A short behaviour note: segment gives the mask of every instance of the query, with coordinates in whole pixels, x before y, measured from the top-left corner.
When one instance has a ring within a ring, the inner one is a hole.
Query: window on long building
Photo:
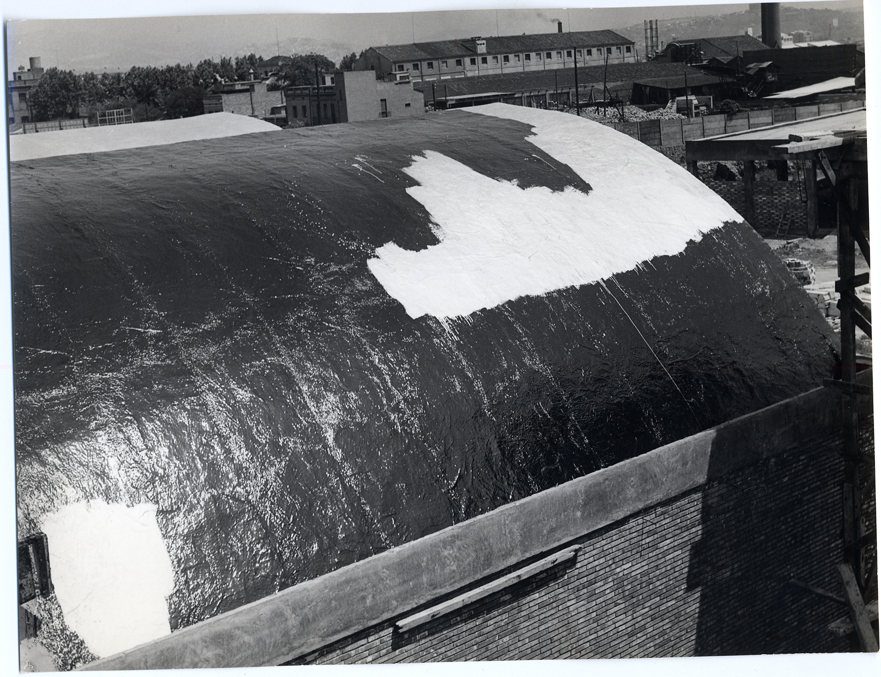
[[[477,64],[476,59],[477,58],[473,57],[469,59],[469,62],[471,66],[473,66]]]
[[[566,53],[567,58],[572,58],[572,50],[567,50]]]
[[[503,58],[503,63],[509,63],[510,59],[509,60],[509,55],[504,55]]]
[[[428,63],[427,61],[427,66],[428,70],[433,70],[434,68],[434,62],[430,61]]]
[[[548,60],[552,59],[552,52],[546,52],[545,55],[546,60]]]
[[[494,64],[498,64],[499,60],[498,61],[498,56],[493,56],[493,62]]]
[[[462,67],[463,65],[463,60],[461,59],[456,59],[455,61],[455,65],[458,67]]]
[[[419,70],[419,63],[413,63],[412,66],[412,70],[417,71]]]
[[[536,53],[536,58],[537,60],[541,60],[542,58],[542,54],[539,52]]]
[[[592,49],[588,48],[587,50],[586,48],[586,56],[592,56]]]
[[[525,53],[524,56],[524,61],[531,61],[531,54],[529,53]]]
[[[561,51],[557,51],[556,54],[556,58],[559,59],[557,60],[562,59],[562,53]],[[571,57],[571,54],[570,55]]]
[[[446,60],[442,60],[441,63],[441,68],[447,68],[448,66],[448,61]]]
[[[630,52],[631,54],[631,46],[627,45],[629,46],[625,46],[625,52],[629,54]]]
[[[485,57],[481,57],[481,64],[487,65],[486,64],[488,63],[487,58],[487,57],[483,56]]]
[[[398,72],[402,72],[406,69],[405,68],[404,64],[397,64],[397,70]]]

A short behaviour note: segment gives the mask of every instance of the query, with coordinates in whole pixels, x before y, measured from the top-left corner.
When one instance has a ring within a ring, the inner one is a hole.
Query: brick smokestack
[[[761,3],[761,20],[762,42],[769,47],[776,48],[780,47],[782,43],[780,17],[780,3]]]

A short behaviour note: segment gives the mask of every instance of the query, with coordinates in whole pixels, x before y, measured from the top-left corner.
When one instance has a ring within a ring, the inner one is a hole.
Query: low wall
[[[85,669],[129,669],[246,666],[293,663],[692,655],[847,650],[846,642],[825,630],[843,612],[839,605],[788,583],[792,578],[837,591],[835,564],[840,560],[840,395],[835,389],[819,389],[509,505],[110,658],[91,664]],[[504,576],[574,543],[582,546],[576,557],[405,632],[395,626],[402,619]]]
[[[713,114],[692,119],[646,120],[637,122],[607,123],[612,127],[655,148],[681,145],[686,141],[752,129],[846,111],[864,107],[865,102],[861,100],[839,102],[739,112],[734,114]]]

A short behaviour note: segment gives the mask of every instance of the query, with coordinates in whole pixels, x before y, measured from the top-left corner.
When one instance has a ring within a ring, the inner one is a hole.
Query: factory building
[[[570,68],[577,65],[602,65],[606,63],[632,63],[637,61],[635,43],[611,30],[563,32],[560,24],[558,33],[495,37],[475,37],[464,39],[375,47],[370,47],[355,63],[355,70],[374,71],[377,79],[405,81],[429,81],[472,76]]]

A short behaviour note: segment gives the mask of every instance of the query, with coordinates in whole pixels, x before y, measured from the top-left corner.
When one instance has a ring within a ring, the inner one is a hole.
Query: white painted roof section
[[[171,630],[166,599],[174,591],[174,576],[171,561],[156,519],[156,505],[143,504],[130,507],[99,501],[72,503],[44,517],[42,527],[50,542],[52,575],[56,595],[66,622],[86,643],[92,653],[100,657],[108,656],[169,634]]]
[[[9,137],[11,162],[59,156],[112,151],[171,144],[189,141],[235,136],[259,132],[281,131],[276,125],[249,117],[230,113],[216,113],[180,119],[137,123],[124,125],[93,127],[15,135]]]
[[[768,99],[790,99],[803,97],[821,93],[834,91],[855,86],[855,78],[851,77],[838,77],[823,82],[777,93],[766,97]]]
[[[526,140],[571,168],[593,188],[588,195],[572,187],[558,192],[539,186],[525,188],[484,175],[442,153],[427,151],[404,170],[420,184],[406,190],[431,213],[440,243],[418,251],[405,250],[393,242],[381,246],[367,265],[389,294],[400,302],[413,319],[427,314],[444,321],[494,307],[523,296],[541,296],[560,289],[601,282],[613,276],[642,266],[659,256],[680,254],[690,242],[730,221],[740,222],[744,219],[720,197],[691,174],[650,147],[612,129],[574,115],[501,104],[462,109],[477,114],[521,121],[534,128]],[[523,161],[542,160],[538,154]]]

